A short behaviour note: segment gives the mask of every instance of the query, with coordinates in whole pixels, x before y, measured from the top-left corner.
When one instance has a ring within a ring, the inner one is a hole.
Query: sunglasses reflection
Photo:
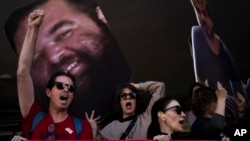
[[[166,109],[163,111],[165,112],[172,109],[176,111],[175,112],[179,115],[181,115],[182,112],[184,112],[182,108],[178,105],[177,106],[173,106]]]
[[[123,93],[120,95],[120,99],[125,100],[130,98],[131,99],[135,99],[137,96],[137,94],[133,92],[129,92],[131,93]]]
[[[69,92],[74,92],[75,90],[75,86],[72,84],[68,84],[61,82],[55,82],[55,85],[57,89],[62,90],[66,88],[66,86]]]

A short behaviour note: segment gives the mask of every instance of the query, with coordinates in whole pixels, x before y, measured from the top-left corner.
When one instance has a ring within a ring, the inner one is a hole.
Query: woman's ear
[[[157,114],[159,118],[163,121],[165,121],[165,114],[161,111],[160,110]]]

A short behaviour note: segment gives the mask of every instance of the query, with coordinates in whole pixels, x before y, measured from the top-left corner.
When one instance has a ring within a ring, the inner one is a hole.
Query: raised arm
[[[133,82],[132,85],[133,85],[139,90],[145,91],[147,93],[153,96],[151,98],[150,100],[146,110],[143,114],[144,117],[145,115],[145,118],[151,118],[151,110],[154,103],[159,99],[165,96],[165,84],[163,82],[151,81],[147,81],[147,82],[135,84]]]
[[[20,54],[18,63],[17,74],[17,78],[18,96],[21,113],[24,118],[28,115],[30,109],[34,101],[34,88],[33,83],[30,72],[31,70],[32,62],[35,50],[35,47],[39,29],[40,25],[41,25],[44,14],[44,10],[36,10],[30,14],[28,18],[28,27],[26,35],[23,44]]]
[[[217,132],[218,131],[213,129],[218,129],[222,130],[224,129],[225,119],[225,111],[226,103],[227,93],[226,89],[222,86],[220,82],[217,82],[217,88],[216,92],[217,98],[217,102],[215,112],[215,114],[213,114],[208,127],[207,130],[208,131],[210,130],[211,135],[213,132]]]
[[[227,93],[226,89],[223,87],[222,86],[220,82],[217,82],[217,88],[216,93],[218,100],[217,99],[217,104],[216,108],[215,113],[219,114],[223,116],[225,116],[225,112]]]

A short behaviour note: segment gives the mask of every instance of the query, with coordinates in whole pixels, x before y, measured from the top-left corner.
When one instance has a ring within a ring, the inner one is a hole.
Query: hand
[[[154,136],[153,140],[162,141],[170,141],[170,139],[171,139],[169,135],[156,135],[158,136]]]
[[[230,141],[230,138],[225,136],[223,137],[222,137],[221,141]]]
[[[236,94],[236,101],[235,101],[238,111],[244,111],[246,107],[246,101],[242,94],[238,92]]]
[[[94,117],[95,112],[93,109],[89,118],[89,116],[87,112],[85,112],[86,119],[87,119],[91,126],[94,138],[95,138],[98,128],[97,124],[101,121],[98,120],[102,117],[100,116],[99,116],[95,118]]]
[[[41,25],[44,14],[44,11],[40,9],[36,9],[38,10],[34,10],[29,16],[28,21],[28,26],[31,27],[39,27]]]
[[[27,141],[27,139],[18,135],[16,135],[10,140],[13,141]]]
[[[138,89],[139,85],[140,84],[133,83],[129,83],[132,85],[137,89]]]
[[[217,87],[216,94],[218,99],[224,99],[224,101],[227,97],[227,93],[226,89],[222,86],[220,82],[217,82]]]

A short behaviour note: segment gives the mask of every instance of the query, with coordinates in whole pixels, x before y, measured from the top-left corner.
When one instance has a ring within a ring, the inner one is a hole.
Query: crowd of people
[[[189,96],[189,107],[188,112],[181,101],[174,97],[170,97],[166,94],[164,82],[149,81],[138,83],[127,82],[119,86],[114,95],[114,103],[112,112],[103,118],[94,111],[91,114],[85,113],[86,118],[80,119],[69,112],[69,108],[75,96],[75,92],[79,89],[77,78],[72,73],[71,67],[65,70],[54,72],[48,79],[44,93],[48,101],[48,107],[44,108],[37,100],[35,96],[35,84],[32,77],[32,66],[36,57],[36,52],[37,42],[41,26],[44,21],[44,17],[47,13],[42,9],[37,9],[29,13],[27,29],[22,46],[18,50],[20,54],[18,62],[17,76],[18,96],[20,108],[23,120],[23,132],[21,136],[14,136],[11,141],[29,140],[27,139],[38,140],[122,140],[129,139],[144,140],[149,139],[161,141],[167,141],[176,139],[191,140],[217,140],[228,141],[233,138],[235,129],[244,128],[248,129],[249,107],[245,95],[239,92],[235,96],[235,106],[237,115],[234,117],[227,116],[227,99],[230,93],[218,79],[215,87],[211,87],[204,82],[194,82],[194,84],[190,84],[190,89],[186,91]],[[146,97],[150,97],[146,106],[144,104],[145,109],[141,110],[141,101]],[[184,127],[185,123],[189,125],[189,133],[182,135],[185,131]],[[69,34],[74,34],[66,31],[65,35],[58,37],[63,38]],[[69,21],[68,26],[71,26]]]

